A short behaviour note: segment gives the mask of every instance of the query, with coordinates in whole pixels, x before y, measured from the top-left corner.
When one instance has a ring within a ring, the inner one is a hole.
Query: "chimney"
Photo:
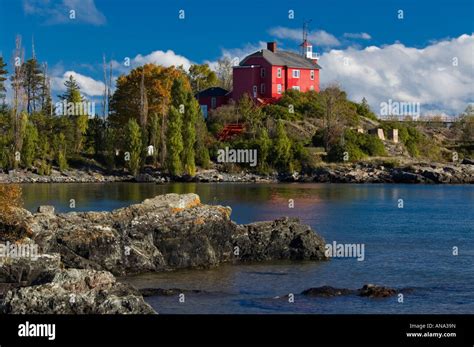
[[[267,49],[273,52],[276,52],[277,48],[277,43],[275,42],[267,42]]]

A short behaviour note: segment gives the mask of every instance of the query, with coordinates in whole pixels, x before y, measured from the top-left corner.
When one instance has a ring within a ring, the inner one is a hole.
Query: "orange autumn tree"
[[[188,79],[184,70],[173,66],[169,67],[165,67],[153,64],[146,64],[130,71],[127,75],[123,75],[117,78],[116,89],[111,101],[111,114],[109,119],[115,128],[123,128],[127,123],[130,118],[135,118],[138,124],[145,127],[149,124],[142,124],[140,117],[143,111],[143,98],[142,93],[146,93],[147,115],[166,115],[168,111],[168,105],[170,104],[171,88],[174,80],[180,77],[184,77],[187,88],[191,89]]]

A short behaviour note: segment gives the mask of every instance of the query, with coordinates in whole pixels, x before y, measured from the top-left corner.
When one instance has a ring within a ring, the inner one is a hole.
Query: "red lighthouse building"
[[[243,59],[239,65],[233,68],[233,85],[232,98],[237,101],[246,93],[259,104],[264,104],[271,103],[277,100],[282,96],[283,92],[289,89],[294,89],[304,92],[312,90],[319,91],[319,71],[321,68],[317,62],[317,58],[312,51],[312,47],[307,40],[303,41],[301,55],[293,52],[277,50],[276,42],[267,42],[267,49],[263,49],[252,54]]]

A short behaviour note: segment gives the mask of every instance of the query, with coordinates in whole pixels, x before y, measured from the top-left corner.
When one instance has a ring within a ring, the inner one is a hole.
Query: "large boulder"
[[[152,314],[156,312],[144,301],[139,292],[126,284],[117,282],[113,275],[109,272],[89,270],[68,269],[57,272],[51,282],[45,284],[14,289],[8,292],[3,303],[3,312],[11,314]]]
[[[235,244],[238,248],[241,260],[250,261],[256,261],[282,259],[301,260],[323,260],[327,259],[325,252],[325,243],[322,237],[316,234],[309,226],[301,224],[298,219],[290,218],[283,218],[270,222],[260,222],[238,226],[237,231],[234,235]]]

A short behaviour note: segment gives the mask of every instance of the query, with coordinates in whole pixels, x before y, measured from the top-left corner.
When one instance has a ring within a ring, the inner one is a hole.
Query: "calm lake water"
[[[50,204],[63,213],[69,211],[70,198],[76,201],[75,211],[110,210],[128,205],[159,194],[196,192],[204,203],[230,205],[233,210],[232,218],[239,223],[269,220],[282,216],[296,216],[321,234],[327,242],[365,244],[365,261],[352,258],[334,258],[327,262],[281,262],[234,266],[228,265],[209,270],[190,270],[168,273],[136,276],[127,279],[138,287],[200,289],[206,292],[186,295],[185,303],[179,303],[177,296],[146,298],[159,313],[474,313],[474,185],[394,185],[292,184],[175,184],[164,185],[122,183],[102,184],[24,184],[24,198],[27,208],[34,211],[39,205]],[[414,288],[413,292],[405,294],[403,303],[399,303],[396,297],[384,299],[372,299],[349,296],[337,298],[305,298],[297,294],[308,288],[326,285],[343,288],[359,288],[367,282],[399,288]],[[295,293],[295,302],[274,298]],[[289,198],[294,200],[294,208],[289,208]],[[453,256],[453,247],[457,247],[459,254]],[[399,199],[403,199],[403,208],[398,208]]]

